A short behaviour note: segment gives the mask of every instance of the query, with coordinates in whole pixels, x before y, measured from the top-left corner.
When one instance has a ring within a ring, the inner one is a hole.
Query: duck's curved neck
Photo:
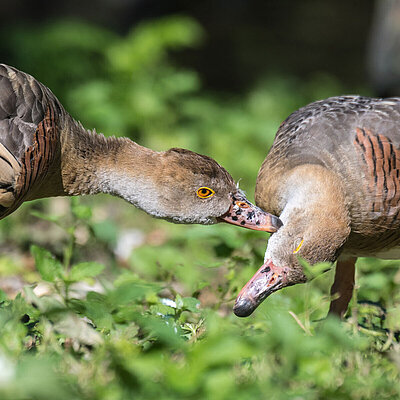
[[[73,121],[61,134],[61,163],[60,168],[61,172],[62,190],[64,195],[79,195],[103,193],[107,193],[121,197],[149,213],[154,215],[151,200],[157,198],[151,174],[161,166],[163,154],[144,147],[126,138],[105,137],[95,132],[86,131],[81,125]]]
[[[340,180],[332,171],[318,165],[303,165],[293,170],[286,182],[286,192],[282,197],[284,205],[280,218],[284,225],[271,239],[271,243],[280,244],[279,237],[292,237],[295,242],[294,251],[297,245],[304,242],[304,249],[307,255],[306,260],[312,264],[323,261],[335,261],[339,251],[350,233],[350,218],[344,192]],[[297,255],[302,256],[301,251]]]

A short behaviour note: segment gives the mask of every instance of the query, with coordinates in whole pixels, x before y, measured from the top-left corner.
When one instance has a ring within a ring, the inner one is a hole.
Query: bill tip
[[[248,300],[244,299],[237,299],[233,309],[234,314],[239,317],[246,317],[250,316],[253,312],[255,308],[253,304]]]

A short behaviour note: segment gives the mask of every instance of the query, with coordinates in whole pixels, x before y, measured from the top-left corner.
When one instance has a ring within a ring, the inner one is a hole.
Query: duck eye
[[[203,199],[208,198],[214,195],[215,192],[211,189],[206,187],[202,187],[198,189],[196,193],[197,193],[197,196]]]

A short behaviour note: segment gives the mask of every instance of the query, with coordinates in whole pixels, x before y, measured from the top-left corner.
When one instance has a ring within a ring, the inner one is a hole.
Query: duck
[[[186,149],[174,148],[164,151],[154,151],[138,144],[127,138],[106,137],[91,130],[87,130],[66,111],[51,90],[30,75],[8,65],[0,64],[0,219],[5,218],[26,201],[56,196],[73,196],[105,193],[122,198],[150,215],[170,222],[207,225],[224,222],[251,229],[269,232],[276,232],[282,224],[278,218],[265,212],[250,202],[238,187],[229,173],[213,159]]]
[[[307,278],[302,266],[303,259],[311,266],[321,262],[336,263],[335,277],[330,292],[329,314],[343,318],[347,312],[355,284],[355,266],[358,257],[371,257],[385,259],[400,259],[400,98],[372,98],[360,96],[336,96],[309,104],[292,113],[280,126],[271,148],[258,173],[255,191],[256,205],[280,218],[284,226],[270,236],[265,254],[264,263],[242,289],[236,299],[233,312],[240,317],[249,316],[270,294],[289,286],[306,282]]]

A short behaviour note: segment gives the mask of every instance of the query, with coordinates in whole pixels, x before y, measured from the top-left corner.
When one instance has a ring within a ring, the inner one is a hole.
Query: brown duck
[[[293,113],[281,124],[273,144],[258,174],[255,198],[258,206],[280,217],[284,227],[270,237],[263,265],[241,291],[236,301],[234,311],[237,316],[248,316],[270,294],[287,286],[305,282],[306,277],[298,260],[299,256],[312,264],[320,262],[337,262],[335,278],[331,291],[333,300],[330,305],[330,312],[342,316],[346,312],[354,286],[355,265],[357,257],[374,257],[386,259],[400,259],[400,98],[379,99],[356,96],[331,97],[311,104]]]
[[[281,226],[280,220],[251,204],[237,187],[229,173],[211,158],[187,150],[174,148],[163,152],[157,152],[141,146],[126,138],[107,138],[100,134],[86,130],[68,114],[50,90],[31,76],[6,65],[0,64],[0,220],[14,211],[25,201],[52,196],[108,193],[122,198],[155,217],[178,223],[190,223],[211,224],[222,221],[253,229],[274,232]]]

